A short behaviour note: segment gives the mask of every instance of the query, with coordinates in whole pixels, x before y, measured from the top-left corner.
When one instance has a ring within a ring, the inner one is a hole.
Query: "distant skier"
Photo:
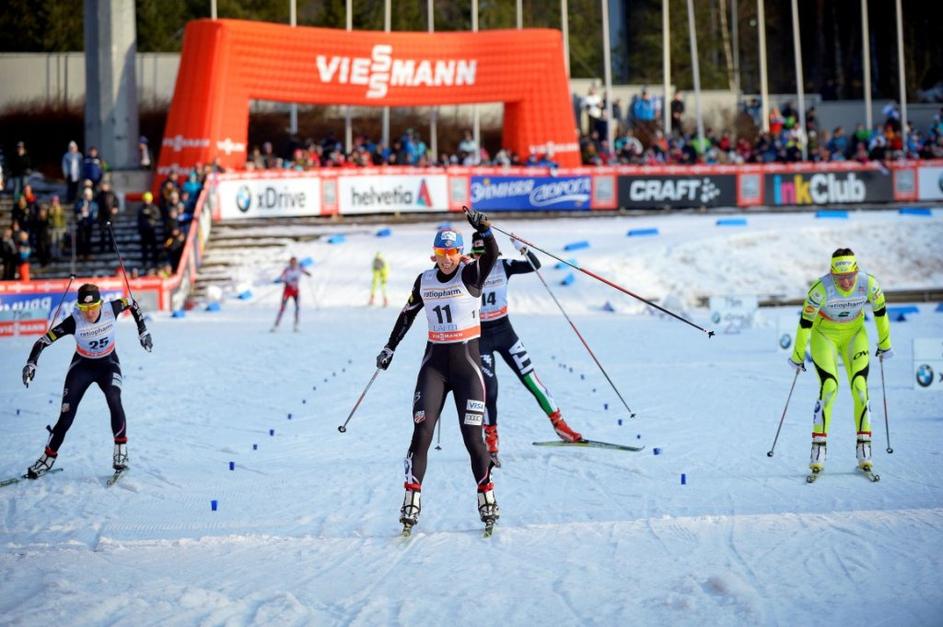
[[[826,441],[830,426],[832,407],[838,391],[838,355],[844,364],[854,403],[854,417],[857,436],[856,456],[860,470],[870,472],[872,467],[870,410],[867,380],[869,365],[869,341],[864,322],[864,306],[871,303],[878,336],[876,356],[883,361],[893,355],[890,338],[890,327],[883,293],[876,278],[859,270],[855,256],[851,249],[841,248],[832,253],[830,272],[813,283],[804,302],[792,356],[788,360],[790,366],[798,372],[805,371],[804,360],[806,345],[810,337],[812,360],[820,380],[820,393],[814,409],[810,468],[815,475],[824,469],[826,458]]]
[[[118,315],[129,309],[137,325],[139,340],[143,348],[150,352],[153,345],[140,308],[136,302],[127,298],[109,301],[104,306],[98,286],[91,284],[85,284],[78,288],[78,299],[73,313],[35,342],[21,377],[27,388],[35,375],[39,357],[45,348],[66,335],[75,335],[76,350],[66,376],[59,419],[52,429],[43,454],[27,471],[27,477],[35,479],[52,469],[65,436],[71,426],[82,398],[90,385],[95,382],[103,392],[110,411],[114,445],[113,468],[117,471],[124,470],[128,464],[126,419],[121,400],[122,373],[115,347],[115,327]]]
[[[484,251],[476,261],[464,259],[462,234],[450,229],[438,231],[433,242],[435,267],[420,274],[415,281],[409,300],[400,313],[387,343],[377,357],[377,367],[385,370],[389,366],[396,348],[409,329],[420,309],[425,308],[428,325],[428,339],[417,380],[412,409],[413,435],[405,461],[405,493],[400,520],[406,533],[417,521],[421,509],[420,495],[427,464],[427,453],[447,394],[451,391],[457,409],[463,440],[471,459],[472,470],[476,481],[479,514],[485,525],[493,525],[500,513],[496,503],[491,478],[491,461],[482,437],[482,428],[485,409],[485,386],[481,372],[478,339],[480,334],[479,303],[483,284],[497,258],[497,249],[487,216],[474,210],[467,215],[468,222],[482,234]]]
[[[374,305],[375,293],[379,287],[383,298],[383,307],[388,306],[388,301],[386,289],[389,271],[388,264],[379,251],[377,252],[372,262],[372,278],[370,296],[368,305]]]
[[[512,243],[519,252],[526,255],[531,261],[498,259],[486,280],[481,295],[481,337],[479,341],[482,369],[485,376],[486,390],[485,439],[490,455],[496,466],[501,466],[498,456],[499,438],[497,428],[497,409],[498,383],[494,353],[498,353],[536,400],[549,419],[558,436],[565,441],[576,442],[582,440],[582,435],[572,430],[562,417],[560,409],[538,377],[526,349],[511,324],[508,314],[508,302],[507,291],[509,278],[516,274],[530,273],[541,266],[539,259],[518,240],[512,238]],[[472,256],[476,257],[484,252],[484,240],[477,235],[472,240]]]
[[[292,256],[289,261],[289,265],[285,267],[281,274],[275,281],[284,284],[280,308],[277,315],[275,322],[270,331],[275,332],[279,325],[287,303],[290,298],[294,299],[294,324],[293,329],[296,333],[299,329],[299,286],[301,275],[304,274],[310,277],[311,275],[307,270],[299,266],[297,257]]]

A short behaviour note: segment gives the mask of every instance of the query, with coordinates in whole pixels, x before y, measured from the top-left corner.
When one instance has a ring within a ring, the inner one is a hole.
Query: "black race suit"
[[[427,465],[427,453],[432,441],[436,424],[448,393],[452,391],[465,446],[470,456],[472,470],[479,487],[490,485],[490,457],[483,440],[481,424],[466,426],[463,416],[470,411],[468,401],[477,402],[481,408],[478,413],[484,414],[485,388],[481,372],[478,337],[464,342],[446,343],[427,342],[414,393],[413,414],[414,429],[406,460],[406,485],[417,490],[423,480]],[[480,297],[482,286],[497,259],[498,247],[491,232],[484,233],[485,252],[478,260],[462,267],[462,282],[473,296]],[[409,300],[397,319],[387,345],[394,351],[424,305],[420,292],[421,275],[415,281]],[[437,271],[437,279],[444,284],[453,276]]]

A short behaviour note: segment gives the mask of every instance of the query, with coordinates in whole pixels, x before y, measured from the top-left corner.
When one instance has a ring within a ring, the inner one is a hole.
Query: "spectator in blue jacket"
[[[83,159],[82,175],[82,179],[91,181],[95,189],[97,189],[103,177],[104,171],[104,163],[98,153],[98,149],[94,146],[89,148],[87,156]]]
[[[71,203],[75,201],[80,183],[82,179],[83,163],[83,155],[78,149],[76,141],[69,141],[67,152],[63,155],[61,163],[63,175],[67,185],[66,202]]]

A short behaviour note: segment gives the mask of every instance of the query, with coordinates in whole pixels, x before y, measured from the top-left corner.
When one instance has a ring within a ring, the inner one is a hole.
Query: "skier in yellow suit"
[[[788,364],[798,372],[804,370],[805,348],[811,337],[811,354],[820,382],[819,396],[814,409],[810,468],[815,475],[823,470],[826,459],[826,442],[831,420],[832,407],[838,391],[838,357],[840,353],[853,396],[857,444],[856,454],[859,469],[871,472],[871,426],[867,379],[869,367],[869,340],[864,323],[864,306],[871,303],[878,336],[876,357],[882,360],[890,358],[893,354],[884,295],[878,282],[873,276],[859,270],[853,250],[841,247],[832,254],[830,273],[822,277],[812,285],[805,300],[796,336],[795,347]]]
[[[372,279],[370,295],[368,305],[373,305],[375,292],[380,288],[383,299],[383,305],[385,308],[388,304],[386,288],[388,278],[389,268],[388,264],[379,251],[377,252],[372,262]]]

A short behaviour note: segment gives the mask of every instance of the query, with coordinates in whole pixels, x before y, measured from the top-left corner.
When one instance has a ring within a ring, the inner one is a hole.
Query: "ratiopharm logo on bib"
[[[316,55],[316,63],[319,81],[326,84],[357,85],[367,86],[366,98],[377,99],[385,97],[390,86],[407,87],[455,87],[476,84],[477,59],[409,59],[395,58],[393,46],[388,44],[378,44],[373,46],[370,57],[359,57]]]

